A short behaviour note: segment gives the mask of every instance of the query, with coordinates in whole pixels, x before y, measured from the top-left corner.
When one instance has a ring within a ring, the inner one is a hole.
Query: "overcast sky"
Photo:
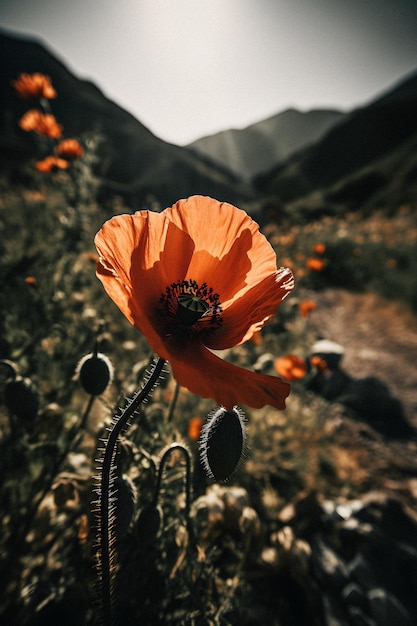
[[[417,69],[417,0],[116,0],[0,0],[0,27],[40,38],[77,77],[92,80],[108,97],[133,114],[154,133],[164,140],[183,145],[205,135],[229,128],[241,128],[291,107],[306,110],[321,107],[349,110],[370,101]]]

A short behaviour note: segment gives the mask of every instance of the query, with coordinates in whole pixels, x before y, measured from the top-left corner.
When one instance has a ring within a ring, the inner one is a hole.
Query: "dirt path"
[[[402,402],[409,420],[417,427],[417,316],[413,314],[402,304],[385,300],[373,294],[354,294],[344,290],[328,289],[314,295],[317,305],[316,310],[311,313],[309,323],[316,336],[332,340],[343,346],[345,350],[342,367],[350,375],[356,378],[375,376],[385,383],[394,395]]]

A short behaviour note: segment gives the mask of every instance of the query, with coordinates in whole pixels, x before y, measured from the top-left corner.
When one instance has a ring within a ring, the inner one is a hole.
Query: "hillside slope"
[[[0,31],[0,92],[2,96],[0,106],[0,167],[2,172],[10,176],[19,176],[25,163],[39,157],[38,138],[20,130],[18,122],[23,113],[33,105],[18,98],[10,83],[21,73],[40,72],[49,76],[58,94],[57,98],[51,101],[52,111],[63,126],[67,136],[75,136],[85,141],[92,137],[99,139],[98,157],[95,174],[100,177],[105,194],[117,194],[125,198],[131,205],[140,208],[148,197],[154,197],[163,205],[171,204],[179,198],[197,193],[221,198],[234,203],[251,200],[251,192],[238,178],[207,159],[198,157],[188,149],[169,144],[156,137],[141,123],[109,99],[92,83],[77,78],[43,45],[35,41],[17,37]]]
[[[309,197],[315,194],[316,201],[326,204],[336,202],[346,208],[353,204],[357,209],[373,197],[385,203],[387,193],[392,198],[392,190],[396,191],[396,202],[407,201],[416,184],[416,169],[415,148],[417,133],[417,74],[414,74],[386,94],[369,105],[352,112],[348,117],[334,127],[318,142],[306,149],[297,153],[284,164],[257,178],[256,185],[260,193],[287,205]]]
[[[205,155],[228,168],[236,174],[248,179],[284,161],[297,151],[317,141],[331,128],[346,117],[343,113],[333,110],[315,110],[304,112],[290,109],[242,129],[232,129],[220,132],[197,140],[188,146],[199,154]]]

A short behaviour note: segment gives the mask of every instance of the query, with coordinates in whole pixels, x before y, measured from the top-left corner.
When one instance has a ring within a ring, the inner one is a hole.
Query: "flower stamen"
[[[200,286],[195,280],[179,280],[166,288],[165,293],[161,294],[160,301],[164,306],[164,311],[171,319],[171,328],[169,334],[184,334],[184,329],[188,335],[210,332],[222,324],[221,310],[222,311],[218,294],[214,293],[214,290],[205,283]]]

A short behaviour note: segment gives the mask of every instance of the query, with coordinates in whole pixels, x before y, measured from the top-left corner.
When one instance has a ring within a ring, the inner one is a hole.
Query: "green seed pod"
[[[113,374],[113,367],[108,357],[101,353],[89,354],[82,358],[77,367],[76,373],[81,385],[86,392],[94,396],[97,396],[103,393],[111,381]]]
[[[223,407],[219,407],[210,412],[206,423],[202,428],[200,440],[200,455],[203,466],[208,476],[217,481],[224,481],[228,480],[237,467],[244,454],[246,443],[246,433],[244,412],[237,406],[229,411]]]
[[[17,379],[7,383],[4,390],[4,401],[9,411],[17,417],[29,421],[35,418],[39,409],[39,397],[29,381],[19,377]]]

